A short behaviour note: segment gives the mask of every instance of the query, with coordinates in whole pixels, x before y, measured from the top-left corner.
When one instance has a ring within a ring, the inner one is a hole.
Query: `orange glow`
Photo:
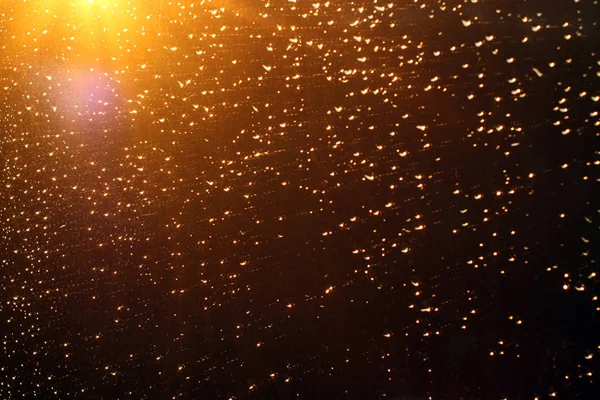
[[[118,62],[125,66],[129,60],[143,51],[151,51],[156,43],[160,3],[135,0],[33,0],[19,6],[9,32],[17,39],[13,42],[22,57],[41,57],[59,62],[81,61],[85,63],[94,63],[104,61]]]

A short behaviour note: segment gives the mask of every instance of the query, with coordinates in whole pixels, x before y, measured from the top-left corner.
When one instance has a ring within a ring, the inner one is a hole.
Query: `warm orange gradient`
[[[157,38],[160,2],[133,0],[32,0],[34,1],[13,2],[14,16],[9,32],[14,55],[28,59],[34,58],[45,63],[82,63],[86,65],[94,65],[108,63],[128,64],[131,60],[152,51]],[[6,2],[3,8],[12,8]]]
[[[232,14],[248,25],[258,25],[276,30],[276,24],[265,20],[267,8],[241,0],[202,0],[198,2],[174,2],[163,0],[0,0],[0,12],[11,15],[10,22],[4,32],[4,47],[13,57],[14,65],[66,65],[79,68],[107,68],[111,70],[130,69],[138,70],[142,66],[152,66],[153,72],[162,52],[168,54],[179,46],[179,41],[222,33],[223,26],[221,14],[226,13]],[[184,29],[183,20],[194,21]],[[282,19],[276,22],[286,25]]]
[[[61,113],[61,122],[66,130],[76,130],[96,120],[109,120],[119,116],[134,124],[149,123],[162,128],[164,122],[176,117],[170,110],[171,103],[179,102],[190,110],[182,113],[185,117],[202,111],[201,121],[213,118],[216,104],[225,104],[223,98],[216,99],[215,90],[200,89],[201,82],[215,79],[218,86],[223,84],[220,77],[238,76],[236,81],[231,81],[229,88],[219,87],[220,94],[238,87],[249,70],[242,69],[251,64],[261,80],[269,67],[255,55],[236,52],[233,40],[240,37],[240,31],[256,26],[261,35],[274,36],[286,26],[285,16],[266,20],[268,9],[242,0],[209,0],[176,2],[157,0],[0,0],[0,11],[8,22],[5,29],[0,32],[0,45],[7,56],[5,67],[13,73],[22,76],[27,85],[18,88],[29,113],[41,113],[48,104],[52,113]],[[269,41],[265,41],[267,57],[272,58]],[[194,126],[195,122],[185,121],[186,129]]]

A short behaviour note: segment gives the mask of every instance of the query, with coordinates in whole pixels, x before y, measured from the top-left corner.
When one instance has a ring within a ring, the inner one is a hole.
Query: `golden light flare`
[[[15,15],[8,29],[12,39],[11,43],[18,51],[19,56],[25,58],[35,57],[58,62],[72,62],[77,61],[86,63],[102,61],[125,62],[137,54],[150,49],[156,41],[160,2],[148,2],[137,0],[40,0],[27,1],[15,2],[3,5]]]
[[[0,12],[12,15],[3,33],[11,39],[6,41],[6,49],[15,55],[15,65],[24,63],[30,64],[42,61],[44,65],[65,65],[83,67],[101,67],[116,70],[125,68],[138,69],[142,65],[154,66],[161,57],[159,53],[168,54],[180,46],[182,40],[186,41],[204,36],[222,33],[224,26],[220,18],[222,13],[231,13],[249,24],[270,25],[264,19],[267,8],[246,4],[236,0],[203,0],[197,3],[184,4],[159,0],[3,0],[0,3]],[[176,30],[187,17],[197,23],[187,34]]]

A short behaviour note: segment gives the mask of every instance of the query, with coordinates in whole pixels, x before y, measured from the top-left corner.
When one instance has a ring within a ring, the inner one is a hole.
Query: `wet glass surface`
[[[169,399],[323,398],[328,399],[590,399],[598,397],[598,201],[600,83],[599,6],[598,1],[494,0],[305,1],[193,0],[0,0],[0,398]]]

